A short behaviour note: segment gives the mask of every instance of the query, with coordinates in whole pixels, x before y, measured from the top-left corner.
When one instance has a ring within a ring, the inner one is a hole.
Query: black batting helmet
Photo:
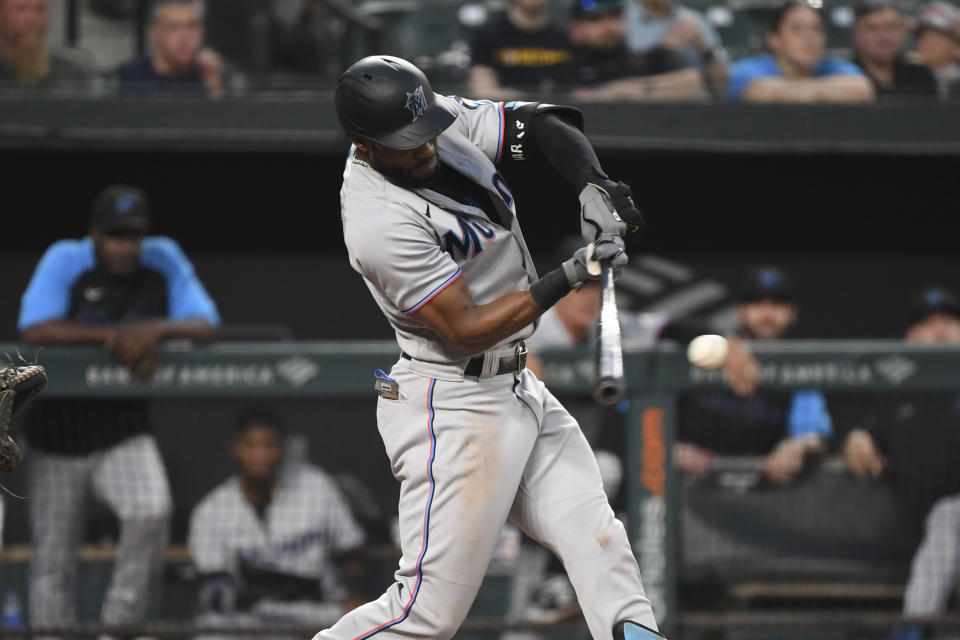
[[[411,63],[399,58],[379,55],[363,58],[346,70],[339,79],[335,97],[337,114],[344,132],[349,136],[361,136],[389,148],[403,150],[416,148],[437,136],[455,121],[458,111],[454,103],[447,98],[435,94],[423,72]]]

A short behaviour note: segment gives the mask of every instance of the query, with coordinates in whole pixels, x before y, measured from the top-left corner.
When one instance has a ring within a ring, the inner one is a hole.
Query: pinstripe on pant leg
[[[85,519],[90,479],[96,454],[80,456],[51,455],[32,448],[28,464],[28,482],[29,510],[32,528],[32,553],[29,608],[31,624],[45,626],[69,624],[76,620],[76,557]]]
[[[958,541],[960,541],[960,494],[939,499],[931,509],[927,517],[924,537],[914,557],[904,599],[904,613],[910,615],[917,615],[943,613],[949,596],[957,581],[958,569]]]
[[[142,619],[146,613],[151,589],[156,586],[162,569],[163,555],[167,543],[172,502],[166,474],[155,440],[152,435],[140,435],[123,441],[105,452],[94,471],[93,482],[94,490],[115,512],[120,522],[120,537],[114,571],[100,617],[104,623],[115,624],[134,622]]]

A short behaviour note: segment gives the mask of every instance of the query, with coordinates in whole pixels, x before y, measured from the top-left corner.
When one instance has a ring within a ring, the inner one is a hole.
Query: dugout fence
[[[692,369],[679,346],[668,344],[647,348],[627,344],[625,359],[629,404],[622,407],[626,432],[627,526],[657,618],[673,639],[880,638],[891,628],[908,622],[933,625],[960,638],[960,616],[953,614],[905,621],[898,613],[907,564],[890,537],[897,514],[887,488],[880,482],[865,483],[854,480],[837,456],[829,456],[788,487],[772,488],[756,481],[756,458],[722,458],[706,477],[692,481],[673,472],[670,451],[675,438],[679,397],[694,390],[723,386],[722,373]],[[173,344],[162,348],[153,380],[140,383],[101,349],[0,345],[0,352],[20,352],[28,359],[39,358],[51,374],[45,398],[150,399],[159,402],[246,398],[351,403],[374,410],[373,371],[388,368],[399,356],[394,343],[280,343],[223,343],[200,347]],[[960,348],[908,346],[900,342],[796,342],[751,345],[762,365],[762,388],[770,390],[817,388],[868,405],[881,396],[916,392],[953,393],[960,387]],[[550,389],[563,398],[588,396],[593,378],[592,353],[581,350],[543,353]],[[108,629],[89,622],[70,629],[2,629],[4,638],[47,634],[89,636],[110,633],[120,636],[190,637],[202,631],[189,620],[156,620],[135,629]],[[472,613],[462,637],[496,635],[511,629],[530,629],[544,637],[588,637],[578,620],[557,625],[506,621],[496,607]],[[0,575],[25,581],[28,555],[0,551]],[[310,625],[276,624],[268,627],[221,629],[236,634],[285,633],[302,637],[316,629]],[[491,589],[507,589],[503,579]]]

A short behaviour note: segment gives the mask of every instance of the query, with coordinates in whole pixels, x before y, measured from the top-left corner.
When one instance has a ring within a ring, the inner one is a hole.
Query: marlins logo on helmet
[[[406,94],[407,96],[406,108],[410,110],[413,114],[413,122],[417,121],[427,108],[427,103],[424,92],[423,87],[419,86],[414,92]]]

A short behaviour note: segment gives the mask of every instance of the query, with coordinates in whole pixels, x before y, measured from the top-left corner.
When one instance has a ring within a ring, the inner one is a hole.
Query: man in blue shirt
[[[31,452],[28,481],[33,547],[30,602],[31,623],[46,626],[68,626],[76,620],[75,558],[84,528],[86,506],[91,497],[98,497],[116,513],[120,523],[115,570],[101,612],[102,623],[118,625],[138,622],[146,612],[150,586],[161,570],[172,504],[166,473],[148,422],[148,407],[145,401],[81,400],[39,401],[26,420],[25,433]],[[41,259],[22,298],[18,326],[23,341],[36,344],[99,344],[110,350],[140,378],[150,377],[153,367],[153,348],[161,341],[174,338],[203,342],[211,340],[220,321],[217,310],[176,242],[165,237],[145,237],[149,224],[146,198],[140,190],[120,185],[106,189],[95,201],[89,236],[80,240],[62,240],[53,244]]]
[[[874,91],[870,82],[856,65],[846,60],[823,58],[825,39],[821,17],[817,11],[801,0],[790,0],[774,12],[766,37],[766,44],[771,52],[738,61],[732,68],[726,94],[727,99],[757,102],[864,102],[874,100]]]

